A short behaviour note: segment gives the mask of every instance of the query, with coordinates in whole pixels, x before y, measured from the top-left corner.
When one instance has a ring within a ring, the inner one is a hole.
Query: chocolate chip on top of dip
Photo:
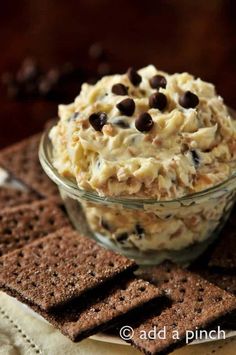
[[[54,146],[54,163],[60,174],[75,177],[79,187],[83,189],[96,191],[98,194],[111,196],[132,195],[164,200],[177,198],[219,184],[232,174],[232,163],[236,156],[236,127],[229,115],[221,97],[216,94],[214,86],[187,73],[170,75],[157,69],[151,65],[136,72],[132,67],[126,74],[107,76],[103,78],[94,85],[83,84],[81,92],[71,105],[60,105],[59,110],[60,122],[52,130],[50,135]]]
[[[222,98],[217,94],[214,86],[185,72],[172,74],[157,70],[152,64],[137,71],[130,67],[125,74],[105,76],[94,85],[83,84],[80,93],[70,105],[59,105],[59,123],[49,132],[53,147],[53,163],[58,172],[63,176],[75,179],[80,189],[96,192],[99,196],[150,199],[160,201],[175,200],[215,186],[228,179],[235,169],[236,147],[236,123],[230,116]],[[83,202],[91,229],[107,235],[118,243],[142,250],[180,249],[206,238],[218,223],[227,199],[218,206],[216,202],[182,211],[171,211],[147,213],[142,211],[121,210],[114,213],[104,206],[96,207]]]

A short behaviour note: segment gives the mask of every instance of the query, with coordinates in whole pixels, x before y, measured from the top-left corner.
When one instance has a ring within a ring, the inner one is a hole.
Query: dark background
[[[9,93],[6,85],[1,84],[0,99],[0,148],[40,130],[47,119],[56,115],[58,102],[67,102],[79,92],[81,80],[94,78],[97,72],[124,72],[131,64],[138,68],[152,62],[159,68],[170,72],[187,71],[216,84],[219,93],[225,98],[225,102],[232,107],[236,107],[236,65],[236,8],[234,0],[143,0],[81,0],[29,0],[13,1],[1,1],[0,22],[0,42],[1,46],[0,63],[0,73],[5,81],[9,71],[16,73],[25,57],[34,57],[45,70],[61,67],[69,61],[82,71],[81,77],[74,76],[73,85],[68,87],[61,82],[62,93],[54,98],[43,97],[9,98]],[[98,59],[91,59],[88,54],[89,47],[96,42],[100,42],[106,53]]]

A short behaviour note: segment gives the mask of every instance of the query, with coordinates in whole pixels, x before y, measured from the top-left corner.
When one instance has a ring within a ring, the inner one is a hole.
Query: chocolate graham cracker
[[[158,286],[159,289],[169,296],[173,303],[171,307],[167,308],[159,315],[152,314],[140,324],[134,325],[134,333],[132,338],[129,342],[146,354],[167,354],[180,346],[186,342],[186,331],[195,331],[196,327],[206,329],[217,321],[220,322],[223,316],[228,315],[236,309],[236,298],[230,294],[210,283],[199,276],[180,268],[172,264],[167,263],[152,268],[142,273],[142,277],[149,280]],[[140,338],[140,335],[143,330],[146,334],[153,329],[157,332],[165,327],[166,333],[165,339],[156,339],[156,340]],[[174,331],[178,333],[178,338],[172,336]],[[132,322],[126,324],[132,325]]]
[[[33,191],[25,191],[18,189],[7,187],[0,187],[0,211],[1,211],[5,208],[12,207],[16,206],[33,202],[36,200],[39,200],[39,195]]]
[[[109,250],[103,248],[90,239],[85,237],[80,236],[78,232],[68,227],[58,231],[17,251],[8,254],[2,257],[2,265],[0,269],[0,286],[18,293],[23,298],[45,310],[61,305],[73,299],[82,295],[106,282],[114,278],[128,273],[132,270],[136,268],[136,264],[130,260]]]
[[[144,309],[140,307],[149,306],[150,301],[155,301],[155,306],[162,308],[165,299],[160,293],[158,288],[145,281],[140,279],[133,278],[129,279],[125,278],[116,285],[113,284],[100,290],[100,292],[93,295],[87,302],[82,299],[76,299],[63,307],[46,312],[34,305],[30,305],[33,310],[37,312],[73,341],[79,341],[100,331],[103,331],[112,325],[115,325],[129,315],[135,316]],[[17,297],[20,301],[24,302],[26,301],[10,290],[9,294],[14,297]]]
[[[228,274],[216,272],[208,269],[205,269],[198,273],[202,276],[202,277],[210,282],[227,291],[235,295],[236,297],[236,275],[234,274]]]
[[[70,224],[68,219],[57,204],[53,200],[41,200],[33,203],[5,209],[0,212],[0,256],[23,246],[38,238],[43,237],[50,233],[55,231],[59,228],[61,228]]]
[[[53,196],[58,196],[58,190],[56,186],[50,180],[43,171],[40,164],[38,157],[38,151],[41,134],[37,134],[16,144],[15,144],[0,151],[0,166],[7,170],[14,177],[22,182],[31,188],[36,191],[42,196],[46,197]]]

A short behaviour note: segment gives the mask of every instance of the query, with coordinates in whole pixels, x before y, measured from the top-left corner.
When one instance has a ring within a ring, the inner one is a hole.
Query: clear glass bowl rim
[[[61,176],[53,165],[52,162],[52,153],[53,147],[49,135],[50,127],[42,135],[39,148],[39,160],[44,170],[51,180],[55,183],[62,189],[75,198],[84,199],[93,202],[104,204],[117,204],[126,206],[126,207],[131,205],[135,208],[142,208],[149,205],[158,207],[170,207],[177,204],[190,205],[197,200],[204,200],[208,199],[215,194],[225,190],[225,192],[232,191],[236,186],[236,171],[226,180],[219,184],[212,187],[193,194],[190,194],[176,199],[168,200],[162,200],[128,197],[121,197],[99,196],[96,192],[83,190],[79,188],[75,181],[66,178]]]

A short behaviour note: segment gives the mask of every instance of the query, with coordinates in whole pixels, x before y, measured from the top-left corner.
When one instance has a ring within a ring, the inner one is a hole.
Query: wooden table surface
[[[235,34],[236,30],[236,2],[232,0],[200,0],[196,1],[182,0],[151,0],[147,1],[131,0],[79,0],[60,1],[52,0],[29,0],[15,1],[9,0],[1,3],[0,22],[0,41],[1,45],[0,66],[0,74],[9,70],[16,71],[23,59],[28,56],[34,56],[44,68],[48,68],[60,65],[68,61],[84,68],[91,68],[95,70],[98,65],[96,61],[92,62],[88,58],[88,49],[91,44],[98,41],[102,43],[107,53],[109,63],[114,71],[123,72],[129,65],[134,65],[138,68],[152,62],[159,68],[170,72],[186,70],[204,79],[215,83],[219,93],[223,96],[228,105],[235,107],[236,89],[236,38]],[[46,119],[56,115],[58,102],[52,102],[42,99],[21,101],[11,100],[6,96],[5,90],[1,85],[0,98],[0,147],[3,147],[41,129]],[[79,92],[79,84],[74,90],[74,96]]]

